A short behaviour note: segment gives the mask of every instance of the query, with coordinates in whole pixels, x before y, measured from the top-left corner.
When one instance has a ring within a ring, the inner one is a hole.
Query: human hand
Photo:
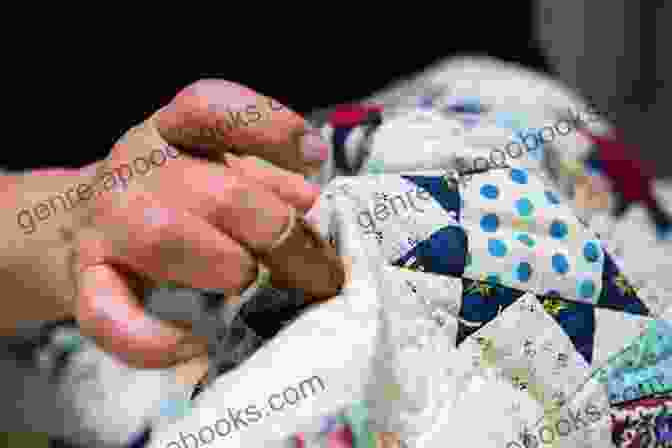
[[[141,303],[144,293],[158,282],[168,280],[198,288],[224,289],[233,300],[257,278],[258,260],[271,269],[274,286],[292,286],[304,289],[307,295],[319,300],[334,296],[343,283],[343,268],[333,249],[300,219],[292,221],[295,209],[299,215],[312,206],[320,190],[305,181],[301,175],[286,170],[310,174],[326,159],[328,147],[300,116],[270,99],[234,83],[218,80],[202,80],[182,90],[171,103],[128,132],[114,146],[106,159],[94,167],[94,184],[105,186],[114,183],[115,191],[97,191],[94,199],[78,210],[72,235],[72,274],[76,290],[73,311],[84,333],[94,338],[101,347],[137,367],[155,368],[173,365],[206,353],[205,341],[193,335],[186,323],[164,322],[145,314]],[[254,156],[272,162],[276,167],[260,166]],[[143,174],[134,174],[131,166]],[[142,157],[150,162],[137,162]]]

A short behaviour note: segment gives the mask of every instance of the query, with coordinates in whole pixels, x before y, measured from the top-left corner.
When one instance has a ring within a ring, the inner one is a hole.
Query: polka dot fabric
[[[549,137],[549,126],[569,115],[587,110],[588,105],[558,85],[497,64],[475,63],[450,63],[403,93],[372,95],[361,108],[348,105],[330,116],[322,134],[332,143],[332,156],[321,177],[325,190],[319,213],[322,231],[352,265],[353,282],[343,295],[318,307],[295,324],[323,315],[309,332],[299,332],[300,326],[287,326],[285,343],[275,341],[259,351],[226,386],[210,392],[212,406],[235,406],[249,403],[253,394],[273,394],[290,384],[289,379],[307,361],[311,372],[323,374],[328,388],[340,401],[367,380],[372,389],[351,399],[366,400],[369,431],[397,431],[404,447],[442,448],[448,440],[469,440],[474,447],[542,446],[605,446],[613,444],[609,427],[588,424],[588,405],[597,404],[607,426],[609,418],[602,406],[633,398],[634,391],[589,381],[590,376],[634,338],[643,324],[662,315],[649,309],[651,294],[639,293],[619,255],[582,227],[556,191],[567,197],[572,174],[567,164],[589,150],[590,142],[572,130]],[[475,166],[475,157],[490,158],[493,146],[504,150],[507,140],[530,142],[533,132],[550,142],[520,157],[495,151],[491,163],[507,162],[512,167],[476,175],[452,190],[442,180],[442,174],[424,171]],[[352,423],[351,441],[333,420],[315,421],[313,429],[307,424],[293,427],[307,433],[288,446],[383,446]],[[240,432],[241,441],[230,446],[272,446],[274,422]],[[306,407],[330,401],[325,392],[294,408],[304,415],[318,416]],[[383,123],[367,122],[370,103],[384,104]],[[354,312],[345,319],[328,308],[341,302]],[[560,187],[550,191],[537,176],[546,175]],[[555,407],[567,402],[568,413],[555,413]],[[326,185],[337,174],[357,174],[357,178],[341,177]],[[659,293],[658,309],[670,295]],[[267,365],[275,365],[274,375],[267,376]],[[668,367],[668,357],[656,367]],[[335,437],[319,439],[331,431]]]
[[[474,177],[461,191],[464,207],[462,211],[462,224],[468,236],[470,263],[465,269],[464,277],[479,280],[482,276],[497,275],[504,286],[545,294],[550,290],[557,291],[563,297],[585,303],[595,304],[600,295],[602,278],[603,252],[599,243],[582,225],[567,206],[561,203],[556,193],[552,191],[536,176],[531,175],[525,168],[492,170]]]

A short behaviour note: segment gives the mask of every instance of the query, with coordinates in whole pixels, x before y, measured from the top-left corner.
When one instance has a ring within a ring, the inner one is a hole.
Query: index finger
[[[211,79],[198,81],[179,92],[167,106],[159,110],[153,118],[159,132],[168,143],[181,147],[186,151],[215,160],[222,160],[223,153],[230,152],[239,155],[250,155],[265,159],[282,168],[309,175],[314,174],[328,157],[329,147],[322,139],[318,131],[308,125],[302,117],[276,101],[239,84],[222,80]]]

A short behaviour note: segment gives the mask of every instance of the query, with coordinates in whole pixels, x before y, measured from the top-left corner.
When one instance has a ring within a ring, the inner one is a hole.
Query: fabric
[[[610,192],[615,199],[611,214],[615,219],[622,219],[628,209],[635,203],[639,203],[645,208],[652,223],[655,227],[658,239],[665,240],[669,238],[672,233],[672,215],[662,208],[654,192],[654,180],[652,167],[635,156],[638,151],[623,144],[617,136],[596,136],[587,132],[583,132],[594,144],[596,148],[592,153],[587,156],[585,162],[590,175],[597,181],[600,177],[606,178]]]
[[[605,173],[615,185],[627,201],[642,201],[648,205],[652,199],[651,186],[653,179],[653,170],[642,161],[638,160],[632,155],[634,151],[630,150],[617,139],[604,136],[597,136],[584,133],[597,147],[597,155],[588,162],[592,168]]]
[[[572,202],[575,174],[594,145],[576,130],[580,120],[597,136],[608,132],[610,124],[591,119],[590,106],[571,92],[535,74],[487,59],[456,59],[429,70],[407,88],[393,88],[341,109],[321,131],[332,142],[334,155],[318,178],[327,187],[309,216],[350,266],[350,276],[341,295],[319,306],[305,306],[300,292],[273,289],[271,277],[260,278],[239,309],[216,309],[219,293],[165,284],[148,299],[152,313],[191,320],[217,341],[215,353],[228,355],[214,361],[219,378],[198,390],[180,383],[171,370],[140,372],[125,368],[84,339],[59,371],[59,362],[46,361],[29,371],[52,372],[63,415],[73,415],[60,429],[50,428],[50,435],[69,438],[84,446],[129,446],[151,425],[149,447],[204,445],[225,446],[377,446],[394,433],[404,446],[429,448],[468,440],[471,446],[611,446],[615,429],[610,420],[623,405],[671,394],[670,359],[670,256],[638,226],[632,239],[632,227],[615,228],[606,215],[585,216]],[[303,390],[309,378],[311,394],[277,412],[236,414],[254,404],[269,412],[269,396]],[[481,168],[480,156],[495,168],[462,176],[450,170]],[[521,143],[525,153],[516,158],[505,152],[507,141]],[[26,363],[38,363],[34,343],[24,350]],[[225,437],[216,432],[224,427],[231,428]],[[62,359],[59,348],[50,359]],[[492,157],[493,147],[504,151]]]
[[[624,447],[641,448],[653,446],[666,448],[672,446],[672,399],[650,399],[620,407],[612,416],[612,441],[615,447]]]
[[[631,203],[619,218],[611,214],[619,198],[615,186],[606,176],[587,169],[583,162],[600,148],[594,138],[604,140],[616,131],[608,118],[610,111],[597,109],[559,82],[517,66],[488,58],[459,57],[440,62],[412,79],[401,81],[388,90],[374,94],[363,101],[384,105],[385,123],[364,147],[368,157],[359,173],[391,172],[430,167],[436,163],[445,166],[456,151],[444,151],[442,147],[459,145],[461,157],[471,166],[475,157],[484,157],[493,163],[524,164],[523,167],[538,169],[537,173],[551,181],[570,204],[579,219],[589,224],[611,250],[614,256],[631,260],[655,258],[657,267],[672,268],[670,245],[660,243],[670,239],[671,231],[665,223],[672,209],[672,189],[669,182],[648,179],[643,183],[626,184],[625,188],[649,188],[647,195],[656,197],[658,208],[651,208]],[[649,264],[634,263],[629,267],[634,277],[660,290],[672,290],[672,282],[662,276]],[[603,183],[607,191],[598,193],[588,191],[587,201],[578,201],[586,192],[576,190],[587,177],[592,179],[593,187]],[[644,145],[624,147],[619,140],[620,149],[612,157],[625,152],[629,163],[638,163],[634,153]],[[506,142],[522,141],[533,148],[525,157],[510,157],[520,152]],[[404,151],[396,151],[391,156],[386,148],[396,144],[408,146],[414,145],[414,157],[404,157]],[[432,139],[420,145],[415,143],[430,135],[421,125],[430,120],[426,127],[432,132]],[[470,111],[456,107],[460,103],[470,105]],[[433,121],[441,121],[443,130],[439,131]],[[376,154],[377,150],[385,154],[384,163]],[[639,239],[629,238],[637,232]]]
[[[621,403],[669,393],[670,301],[654,301],[647,290],[638,290],[603,243],[575,214],[563,195],[547,180],[537,162],[524,160],[469,176],[467,180],[450,172],[452,156],[468,156],[473,149],[469,144],[447,144],[421,151],[431,129],[440,133],[454,124],[435,112],[424,110],[393,118],[398,136],[415,132],[417,136],[383,148],[378,137],[390,123],[385,121],[372,135],[372,153],[382,161],[383,172],[356,175],[331,181],[309,215],[352,268],[343,294],[324,304],[307,310],[233,372],[221,377],[199,397],[191,413],[179,422],[179,430],[192,433],[226,415],[228,407],[244,408],[246,403],[263,403],[266,397],[301,380],[302,375],[319,377],[326,389],[280,415],[266,413],[263,424],[250,423],[221,439],[222,446],[278,446],[288,440],[320,440],[320,418],[343,413],[354,402],[365,403],[369,432],[396,432],[408,446],[437,447],[455,439],[479,446],[525,446],[533,442],[560,446],[610,446],[612,439],[611,415]],[[157,429],[150,446],[165,446],[178,435],[177,427]],[[633,392],[632,383],[651,376],[657,380]],[[638,353],[627,365],[618,354],[627,351]],[[407,164],[428,163],[397,172],[405,160]],[[274,366],[270,377],[263,366]]]

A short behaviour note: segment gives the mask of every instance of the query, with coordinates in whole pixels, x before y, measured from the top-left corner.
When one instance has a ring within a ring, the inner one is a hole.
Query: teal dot
[[[510,176],[512,180],[513,181],[519,184],[527,184],[528,180],[528,177],[526,172],[520,169],[512,169],[510,172]]]
[[[595,242],[587,242],[584,246],[583,250],[583,254],[585,258],[588,262],[593,263],[599,260],[600,256],[600,251],[598,246]]]
[[[482,196],[488,199],[495,199],[497,198],[499,194],[499,190],[498,189],[495,185],[490,184],[486,184],[481,187],[480,192]]]
[[[480,226],[484,232],[495,232],[499,226],[499,222],[498,218],[496,214],[485,214],[481,219]]]
[[[551,205],[556,205],[560,204],[560,202],[556,195],[553,192],[549,191],[545,191],[545,194],[546,198]]]
[[[552,221],[550,228],[550,236],[556,239],[561,239],[565,238],[568,232],[568,228],[566,224],[562,221],[557,219]]]
[[[564,255],[560,254],[555,254],[552,258],[552,264],[553,268],[557,273],[562,274],[566,274],[569,270],[569,264],[567,259]]]
[[[160,405],[160,415],[164,417],[177,417],[179,418],[188,415],[191,408],[191,403],[189,400],[179,399],[171,399],[167,400],[163,400]]]
[[[468,266],[470,266],[472,262],[472,257],[471,252],[467,252],[466,257],[465,263],[465,267]]]
[[[83,342],[83,338],[79,335],[73,335],[66,338],[63,342],[61,348],[67,353],[75,353],[81,350]]]
[[[535,241],[527,234],[522,234],[517,237],[517,240],[526,245],[526,246],[531,248],[535,246]]]
[[[507,248],[504,242],[498,239],[488,239],[488,250],[490,254],[494,257],[501,257],[505,256],[507,252]]]
[[[515,206],[520,216],[529,216],[534,212],[534,207],[530,200],[526,198],[522,198],[516,201]]]
[[[492,286],[495,286],[501,284],[500,278],[498,274],[490,274],[486,276],[485,282]]]
[[[589,279],[582,281],[579,286],[579,296],[583,298],[592,298],[594,295],[596,290],[595,285],[593,281]]]
[[[384,170],[384,166],[382,160],[374,159],[370,159],[367,164],[367,171],[372,174],[382,174]]]
[[[530,264],[526,262],[521,262],[516,269],[516,277],[519,281],[524,282],[528,282],[532,275],[532,268]]]

